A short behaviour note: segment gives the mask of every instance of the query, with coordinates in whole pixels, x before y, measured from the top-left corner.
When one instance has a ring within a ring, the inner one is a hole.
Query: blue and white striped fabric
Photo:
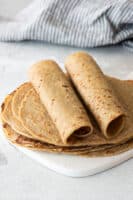
[[[10,41],[33,40],[39,40],[51,43],[68,45],[82,47],[94,47],[99,46],[110,45],[120,43],[129,46],[133,49],[133,0],[80,0],[36,0],[12,19],[6,20],[4,18],[0,18],[0,41]]]

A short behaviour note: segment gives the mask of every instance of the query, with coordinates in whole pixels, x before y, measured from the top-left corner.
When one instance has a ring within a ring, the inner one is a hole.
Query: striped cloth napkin
[[[33,40],[39,40],[51,43],[68,45],[80,47],[93,47],[116,44],[121,43],[124,45],[133,49],[133,0],[79,0],[36,0],[31,3],[28,7],[23,10],[14,17],[9,19],[0,18],[0,41],[10,41]]]

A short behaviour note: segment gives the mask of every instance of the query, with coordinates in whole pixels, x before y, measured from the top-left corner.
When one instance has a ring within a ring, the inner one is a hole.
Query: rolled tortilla
[[[125,117],[124,110],[122,104],[118,98],[116,93],[107,80],[97,64],[93,59],[91,56],[84,52],[77,52],[67,57],[65,64],[65,66],[70,77],[74,85],[81,96],[87,107],[89,108],[97,122],[102,132],[106,138],[110,138],[115,136],[119,134],[122,130],[124,127]]]
[[[67,79],[64,74],[59,67],[54,61],[50,60],[45,60],[47,61],[41,61],[36,64],[32,66],[29,72],[29,78],[36,90],[39,95],[42,102],[46,108],[48,112],[56,126],[59,132],[61,138],[64,143],[66,143],[70,141],[68,140],[78,139],[81,137],[87,137],[92,133],[93,129],[92,125],[84,107],[78,98],[74,90],[71,85],[71,84]]]

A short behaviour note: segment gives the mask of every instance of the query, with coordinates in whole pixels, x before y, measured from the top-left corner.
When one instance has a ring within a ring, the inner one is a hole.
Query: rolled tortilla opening
[[[111,138],[118,135],[123,129],[124,127],[125,116],[123,115],[121,115],[117,117],[111,121],[107,127],[107,130],[106,129],[105,133],[108,132],[107,133],[106,137],[109,138]]]
[[[123,106],[118,95],[115,92],[115,88],[112,88],[105,76],[98,65],[95,61],[91,56],[84,52],[77,52],[73,54],[69,56],[68,56],[65,62],[65,66],[68,74],[74,86],[88,109],[92,114],[99,126],[103,135],[107,138],[111,138],[114,137],[120,133],[124,126],[125,122],[125,115],[124,111]]]
[[[90,127],[82,127],[78,129],[79,130],[74,131],[73,136],[77,137],[78,138],[83,138],[88,137],[91,130]]]
[[[79,139],[82,137],[88,137],[93,131],[93,127],[90,120],[86,110],[85,109],[83,105],[77,96],[70,82],[62,71],[57,64],[57,63],[51,60],[46,60],[38,63],[32,66],[29,72],[29,78],[34,87],[39,95],[41,100],[48,112],[52,120],[59,132],[61,138],[64,143],[71,142],[71,138]]]
[[[91,131],[90,127],[86,126],[85,126],[83,127],[82,127],[74,131],[68,139],[67,137],[67,142],[72,144],[76,141],[80,140],[81,142],[82,140],[85,141],[83,140],[89,136]]]

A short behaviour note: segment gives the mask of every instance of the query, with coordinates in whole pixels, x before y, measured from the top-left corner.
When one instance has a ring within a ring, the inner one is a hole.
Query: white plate
[[[47,153],[34,151],[28,150],[20,147],[16,147],[25,154],[44,166],[59,173],[67,176],[76,177],[83,177],[96,174],[104,171],[120,164],[129,159],[133,157],[133,149],[131,150],[116,156],[108,157],[91,158],[87,158],[79,156],[64,155],[58,154]]]
[[[19,147],[15,145],[13,145],[16,149],[20,151],[42,165],[61,174],[72,177],[84,177],[102,172],[106,170],[116,166],[128,160],[133,157],[133,149],[119,155],[110,157],[106,157],[90,158],[78,156],[67,155],[52,153],[48,153],[36,151],[29,150],[25,148]],[[0,134],[1,139],[6,146],[8,142],[3,133]]]

